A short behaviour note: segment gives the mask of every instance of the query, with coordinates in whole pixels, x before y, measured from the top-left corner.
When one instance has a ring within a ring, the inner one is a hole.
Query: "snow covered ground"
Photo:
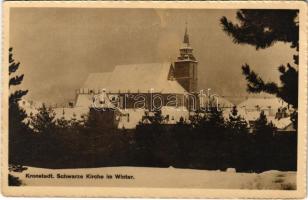
[[[167,168],[124,167],[107,167],[97,168],[75,169],[48,169],[28,167],[28,169],[22,172],[12,172],[11,174],[18,177],[22,180],[23,185],[30,186],[85,186],[98,186],[129,187],[160,187],[164,188],[168,187],[177,188],[194,188],[223,189],[272,189],[285,190],[296,189],[296,172],[291,172],[269,171],[258,174],[254,173],[237,173],[230,170],[226,172],[218,171],[198,170]],[[39,178],[44,174],[46,178]],[[105,178],[109,174],[112,178]]]

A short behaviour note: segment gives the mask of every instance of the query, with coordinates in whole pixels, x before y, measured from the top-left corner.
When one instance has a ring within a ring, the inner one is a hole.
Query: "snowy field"
[[[269,171],[258,174],[254,173],[236,173],[231,170],[226,172],[217,171],[181,169],[169,168],[155,168],[133,167],[109,167],[97,168],[75,169],[48,169],[28,167],[28,169],[22,172],[12,172],[11,174],[18,177],[22,180],[22,184],[26,186],[92,186],[137,187],[160,187],[164,188],[168,187],[177,188],[189,188],[230,189],[262,189],[287,190],[296,189],[296,172],[291,172]],[[106,178],[108,174],[110,178]],[[45,179],[41,177],[45,175]]]

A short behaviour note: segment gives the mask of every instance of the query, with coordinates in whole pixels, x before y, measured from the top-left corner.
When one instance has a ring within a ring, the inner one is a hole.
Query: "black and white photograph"
[[[305,140],[307,120],[301,110],[306,102],[300,100],[299,96],[301,92],[306,100],[306,79],[300,79],[302,73],[306,72],[307,64],[301,60],[307,58],[302,50],[302,28],[307,22],[300,16],[305,14],[305,2],[282,8],[255,8],[240,6],[233,8],[206,8],[175,6],[153,7],[105,6],[31,6],[7,5],[7,35],[3,53],[8,64],[3,66],[5,74],[3,86],[9,88],[3,96],[7,111],[7,134],[4,138],[7,142],[7,173],[3,174],[7,187],[12,191],[22,188],[49,187],[83,187],[201,189],[264,191],[303,192],[298,183],[303,184],[299,175],[299,148]]]

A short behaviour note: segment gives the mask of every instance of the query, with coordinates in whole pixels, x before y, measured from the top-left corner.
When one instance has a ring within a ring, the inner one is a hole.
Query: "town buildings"
[[[198,82],[198,62],[196,57],[194,56],[187,28],[185,30],[182,44],[179,50],[179,55],[174,62],[151,63],[120,65],[115,66],[111,72],[90,73],[80,89],[76,90],[76,96],[75,101],[70,103],[68,107],[55,107],[56,118],[61,118],[81,120],[85,119],[90,109],[97,109],[107,116],[102,118],[111,120],[105,124],[113,123],[115,127],[130,129],[135,128],[138,123],[144,120],[145,115],[152,116],[154,111],[160,110],[164,118],[163,123],[168,124],[176,124],[181,118],[188,122],[197,109],[206,107],[210,100],[215,103],[215,99],[205,92],[202,95],[199,91]],[[291,122],[288,104],[276,97],[262,98],[253,98],[251,97],[236,105],[240,114],[252,127],[254,122],[259,117],[261,110],[265,113],[271,122],[281,130],[289,129]],[[218,97],[217,105],[223,108],[224,117],[227,119],[231,109],[235,105],[224,98]],[[28,102],[23,105],[29,111],[33,114],[37,111]]]

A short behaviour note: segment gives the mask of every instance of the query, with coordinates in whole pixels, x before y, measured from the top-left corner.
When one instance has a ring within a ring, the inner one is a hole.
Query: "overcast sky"
[[[137,9],[52,8],[15,8],[11,10],[10,23],[10,44],[14,49],[14,58],[22,63],[19,72],[26,74],[22,85],[29,90],[28,99],[50,103],[62,103],[74,98],[75,89],[81,88],[89,73],[111,71],[115,65],[124,64],[174,61],[178,54],[185,28],[185,21],[187,21],[191,44],[194,49],[195,56],[199,62],[198,70],[199,88],[210,89],[221,95],[246,95],[246,82],[241,72],[241,65],[247,63],[266,80],[279,81],[277,67],[282,64],[291,63],[294,51],[290,49],[289,44],[277,43],[272,47],[265,50],[257,50],[253,47],[248,45],[239,45],[232,43],[232,39],[223,32],[219,20],[223,15],[231,19],[235,18],[235,10],[169,10]]]

